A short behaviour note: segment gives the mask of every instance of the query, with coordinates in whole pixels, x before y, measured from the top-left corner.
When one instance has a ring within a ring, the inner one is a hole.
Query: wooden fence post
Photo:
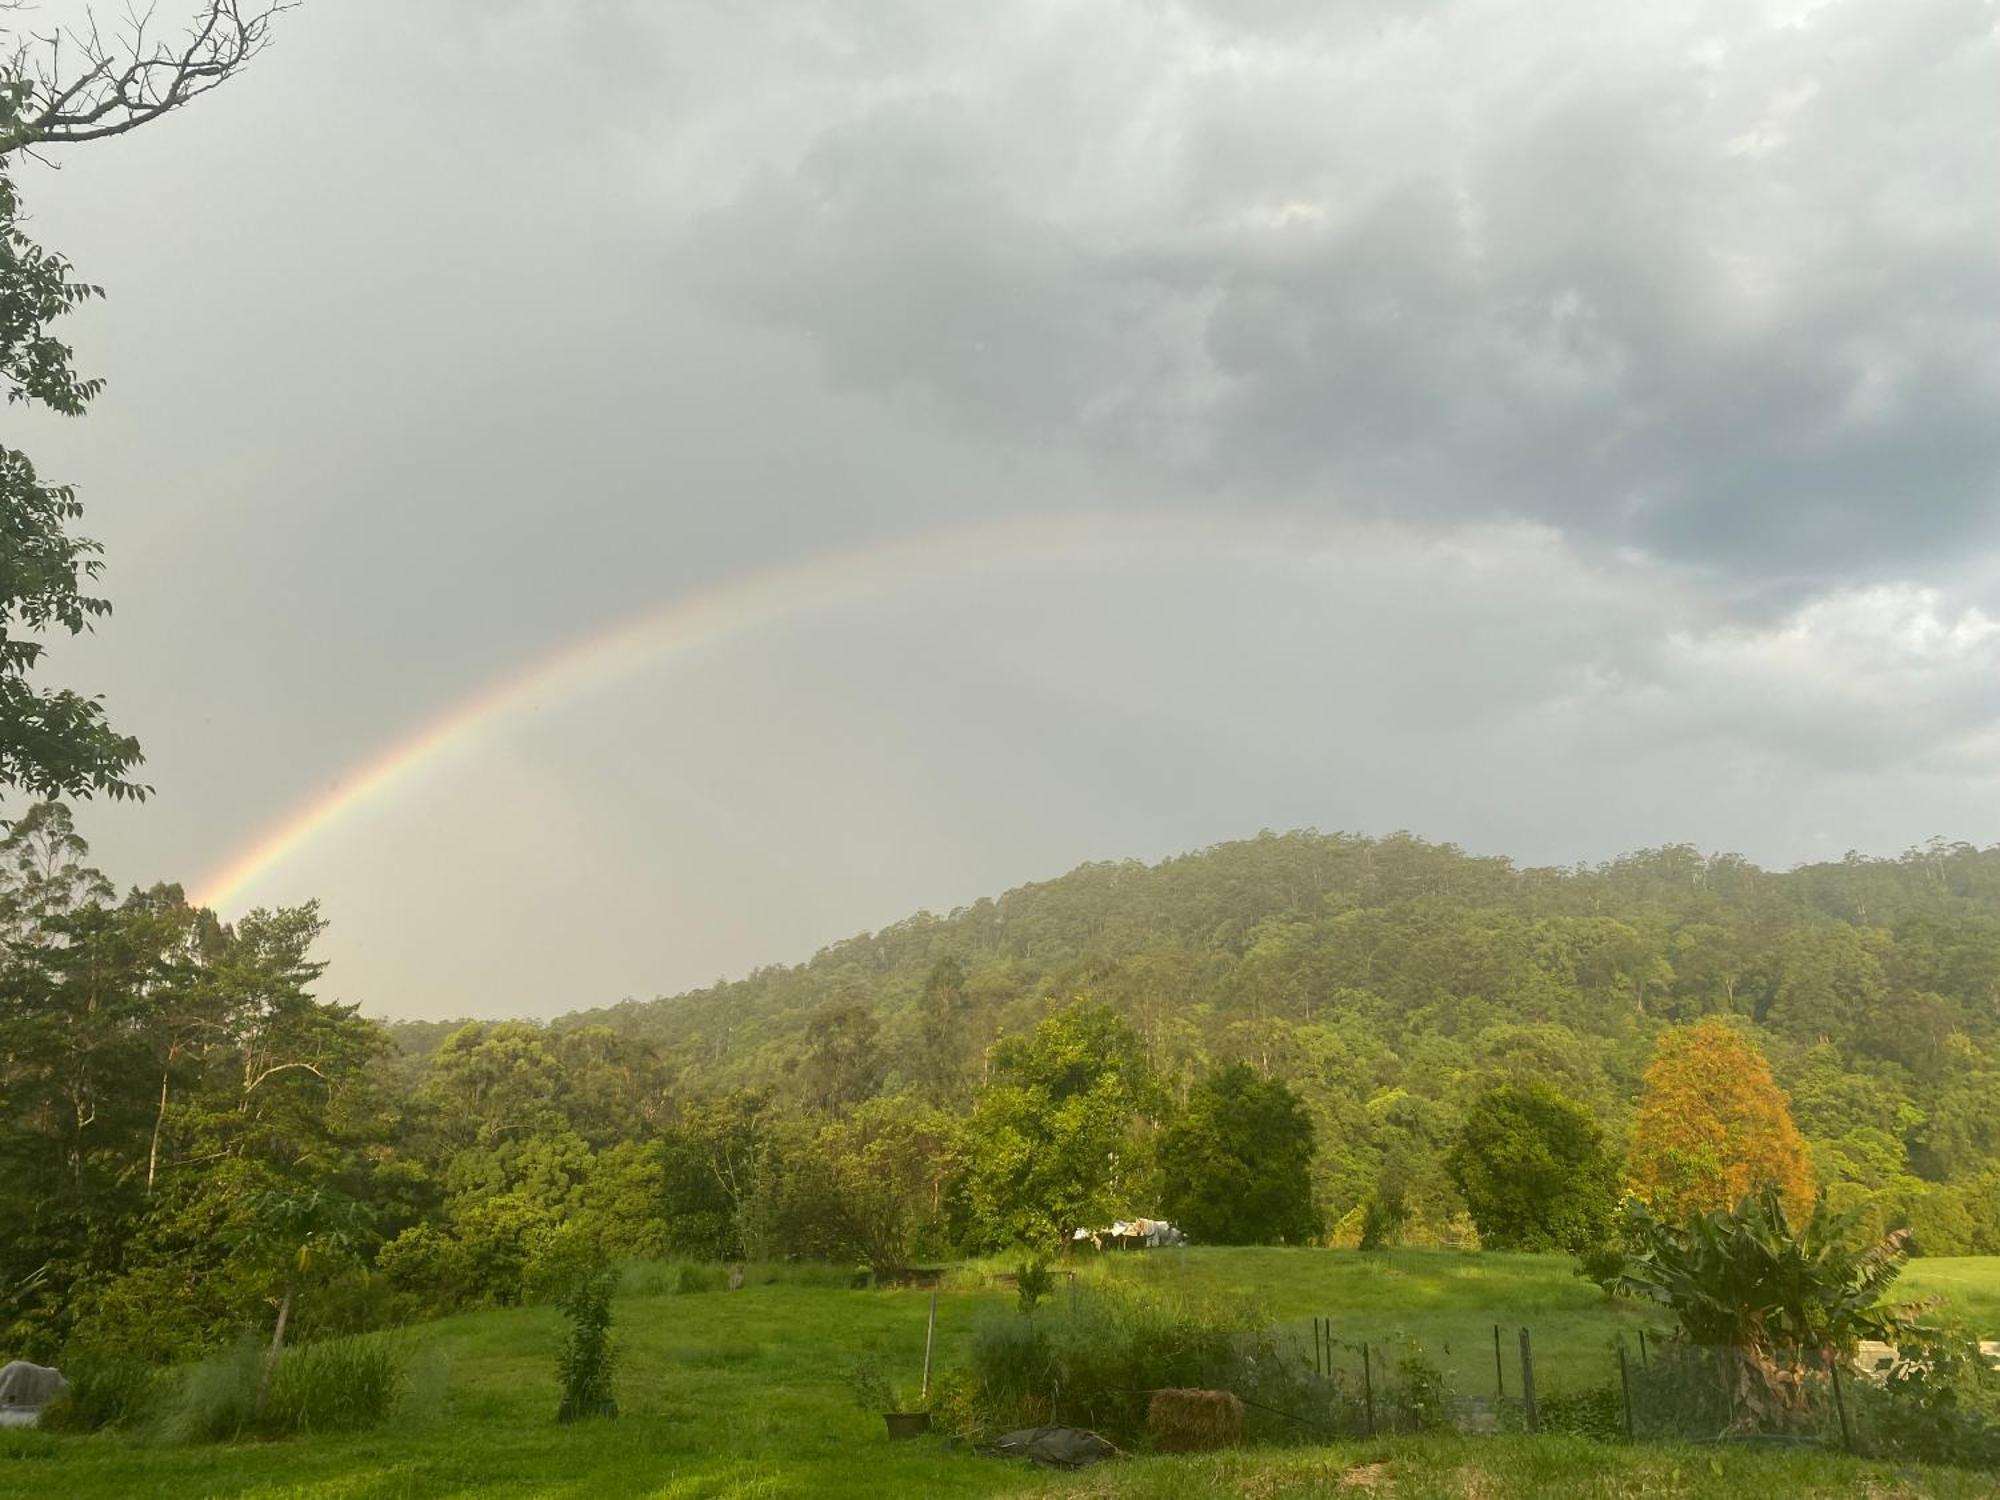
[[[1520,1331],[1519,1339],[1522,1370],[1521,1380],[1527,1430],[1530,1434],[1539,1432],[1539,1421],[1534,1382],[1530,1334],[1524,1326]]]

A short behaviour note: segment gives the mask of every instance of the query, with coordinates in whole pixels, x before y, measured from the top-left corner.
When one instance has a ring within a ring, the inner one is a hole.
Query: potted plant
[[[882,1414],[889,1438],[896,1440],[914,1438],[930,1430],[930,1413],[924,1410],[905,1410],[903,1393],[879,1363],[871,1360],[855,1366],[849,1377],[857,1404],[863,1409]]]

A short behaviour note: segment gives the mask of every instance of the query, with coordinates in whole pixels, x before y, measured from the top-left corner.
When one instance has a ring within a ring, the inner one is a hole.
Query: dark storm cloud
[[[1446,6],[1370,29],[1339,7],[1320,22],[1268,6],[1257,19],[1135,8],[1060,32],[1065,57],[981,56],[977,29],[931,40],[930,91],[857,89],[790,159],[767,161],[694,234],[696,270],[745,310],[808,337],[836,383],[927,392],[959,421],[1024,440],[1078,444],[1148,491],[1434,519],[1531,518],[1593,544],[1625,545],[1783,585],[1934,563],[1993,535],[2000,465],[2000,52],[1991,5],[1947,0],[1921,5],[1831,4],[1784,15],[1694,11],[1642,26],[1598,8],[1556,7],[1530,31],[1485,4]]]

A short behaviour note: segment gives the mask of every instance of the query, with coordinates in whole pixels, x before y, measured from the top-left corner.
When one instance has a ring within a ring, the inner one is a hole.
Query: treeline
[[[1585,870],[1532,870],[1406,837],[1266,836],[1153,866],[1105,865],[832,947],[807,964],[670,999],[574,1015],[556,1023],[377,1024],[316,996],[315,911],[261,912],[226,926],[167,886],[114,899],[56,804],[18,819],[0,851],[0,1332],[11,1352],[47,1355],[91,1341],[170,1356],[282,1316],[304,1333],[395,1321],[469,1300],[517,1298],[562,1228],[634,1257],[843,1259],[885,1270],[962,1250],[1054,1249],[1074,1231],[1138,1212],[1175,1218],[1199,1239],[1529,1245],[1589,1252],[1618,1193],[1631,1186],[1670,1206],[1720,1202],[1753,1180],[1860,1209],[1870,1232],[1909,1226],[1924,1253],[2000,1252],[2000,851],[1947,846],[1778,874],[1672,847]],[[1690,1135],[1686,1104],[1661,1103],[1672,1087],[1710,1112]]]

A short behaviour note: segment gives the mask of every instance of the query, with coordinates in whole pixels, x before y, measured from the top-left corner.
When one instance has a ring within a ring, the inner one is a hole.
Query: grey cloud
[[[250,77],[175,121],[25,178],[38,232],[113,294],[73,325],[87,365],[113,382],[86,423],[22,429],[44,471],[80,484],[120,613],[58,660],[148,744],[157,801],[88,811],[85,825],[118,879],[187,878],[460,701],[563,643],[758,570],[958,525],[1093,508],[1109,541],[885,588],[881,598],[766,624],[495,728],[273,868],[250,900],[328,899],[334,988],[379,1010],[542,1011],[699,982],[1091,858],[1161,855],[1270,825],[1416,830],[1539,861],[1685,838],[1775,861],[1994,833],[2000,580],[1992,549],[2000,203],[1992,191],[2000,75],[1989,7],[1944,0],[1745,6],[1144,0],[988,9],[864,0],[666,7],[643,0],[312,0]],[[1152,548],[1159,510],[1196,539]]]
[[[2000,475],[2000,204],[1992,192],[2000,76],[1989,5],[1945,0],[1910,6],[1827,4],[1792,24],[1698,14],[1621,42],[1623,19],[1565,9],[1528,33],[1476,3],[1440,8],[1422,25],[1359,34],[1339,15],[1301,39],[1295,17],[1268,35],[1210,22],[1175,55],[1178,72],[1119,80],[1117,35],[1098,34],[1093,79],[979,63],[976,34],[941,43],[934,76],[981,86],[915,101],[861,96],[790,163],[768,164],[694,235],[696,266],[744,311],[808,337],[836,382],[926,392],[964,423],[1098,454],[1146,490],[1316,508],[1332,503],[1415,518],[1524,517],[1760,580],[1852,577],[1941,560],[1992,535]],[[1248,62],[1216,64],[1216,47],[1248,52]]]

